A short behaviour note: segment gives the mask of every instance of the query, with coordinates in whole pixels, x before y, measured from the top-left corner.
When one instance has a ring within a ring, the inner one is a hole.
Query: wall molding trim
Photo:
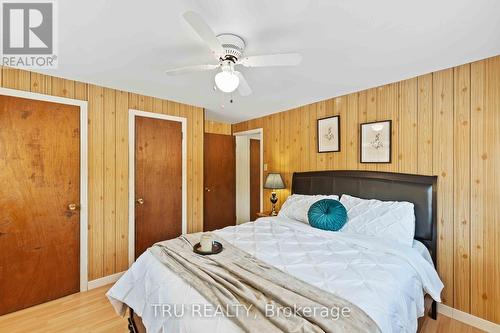
[[[240,137],[245,137],[249,140],[255,135],[259,136],[260,144],[260,203],[260,211],[263,212],[264,210],[264,191],[263,187],[264,183],[264,171],[266,171],[264,165],[264,128],[256,128],[254,129],[245,131],[233,132],[232,136],[235,136],[236,140]],[[236,168],[237,190],[236,192],[238,196],[238,185],[240,181],[238,170],[238,148],[236,148],[237,153],[236,160]],[[243,172],[247,172],[249,175],[250,169],[250,150],[249,141],[246,148],[248,155],[248,165]],[[248,211],[250,206],[250,198],[248,195]],[[238,218],[238,198],[237,199],[237,222]],[[243,221],[243,223],[251,220],[250,215],[247,220],[248,221]],[[249,176],[247,181],[250,182]],[[250,185],[248,182],[248,187],[248,189]],[[247,209],[246,206],[242,208]]]
[[[128,159],[129,167],[129,204],[128,208],[129,212],[129,220],[128,229],[129,227],[128,247],[129,265],[132,265],[135,259],[135,118],[140,117],[172,121],[181,123],[182,137],[181,147],[182,173],[182,201],[181,205],[182,215],[182,234],[188,233],[187,206],[188,202],[187,193],[187,175],[188,171],[187,166],[187,139],[188,119],[184,117],[162,114],[134,109],[129,109],[128,115],[129,137],[129,161]]]
[[[104,277],[89,281],[87,286],[87,290],[90,290],[98,288],[115,282],[126,272],[124,271],[122,272],[121,272],[110,275]]]
[[[496,333],[500,332],[500,325],[475,316],[453,308],[443,304],[438,303],[438,311],[439,313],[474,327],[478,328],[487,332]]]
[[[88,282],[88,222],[89,224],[88,216],[89,212],[88,197],[88,143],[89,139],[88,128],[88,102],[83,100],[56,96],[15,89],[0,87],[0,94],[2,95],[61,104],[76,106],[80,108],[80,182],[80,222],[80,246],[79,250],[80,270],[80,292],[87,290]]]

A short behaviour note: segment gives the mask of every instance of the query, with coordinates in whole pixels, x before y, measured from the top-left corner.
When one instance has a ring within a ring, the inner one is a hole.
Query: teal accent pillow
[[[325,230],[338,231],[344,226],[347,221],[347,213],[346,209],[343,204],[336,200],[330,199],[323,199],[314,203],[309,209],[308,214],[309,224],[313,227]]]

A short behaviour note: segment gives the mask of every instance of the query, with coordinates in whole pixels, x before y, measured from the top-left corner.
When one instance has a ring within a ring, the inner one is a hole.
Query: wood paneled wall
[[[205,133],[217,134],[230,135],[232,134],[232,129],[231,124],[209,120],[205,120]]]
[[[345,169],[361,169],[410,173],[439,176],[438,203],[438,235],[439,239],[438,258],[439,272],[445,286],[442,296],[445,303],[458,309],[500,324],[500,321],[500,196],[500,56],[347,95],[311,104],[287,111],[233,125],[233,132],[257,128],[264,128],[264,158],[269,170],[282,173],[289,189],[278,191],[281,204],[289,194],[292,172],[297,171]],[[385,119],[393,119],[392,164],[359,164],[359,123]],[[316,119],[330,115],[341,115],[341,151],[337,153],[316,153]],[[270,210],[270,202],[265,200],[265,209]]]
[[[89,213],[89,245],[88,252],[90,280],[126,270],[128,265],[128,109],[134,109],[183,117],[187,118],[187,193],[188,197],[187,208],[188,232],[203,231],[203,139],[204,117],[203,109],[156,98],[116,90],[21,70],[3,67],[0,71],[0,81],[2,87],[34,92],[88,101],[89,134],[88,141],[89,185],[88,189]]]

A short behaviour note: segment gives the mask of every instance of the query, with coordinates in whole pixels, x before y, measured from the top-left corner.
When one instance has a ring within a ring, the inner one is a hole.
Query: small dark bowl
[[[213,240],[212,247],[212,251],[208,252],[205,252],[201,251],[201,245],[202,244],[198,243],[193,246],[193,251],[198,254],[203,255],[208,255],[217,254],[221,252],[222,252],[223,248],[222,244],[220,242],[214,241]]]

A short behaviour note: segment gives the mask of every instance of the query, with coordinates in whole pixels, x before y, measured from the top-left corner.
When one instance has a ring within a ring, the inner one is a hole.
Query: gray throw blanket
[[[182,236],[178,238],[155,244],[149,251],[162,263],[194,288],[214,306],[220,308],[223,313],[244,331],[261,333],[266,332],[381,332],[375,322],[358,307],[339,297],[313,286],[261,261],[221,239],[216,239],[223,244],[224,249],[220,254],[206,256],[198,255],[192,251],[192,246],[199,241],[201,233]]]

